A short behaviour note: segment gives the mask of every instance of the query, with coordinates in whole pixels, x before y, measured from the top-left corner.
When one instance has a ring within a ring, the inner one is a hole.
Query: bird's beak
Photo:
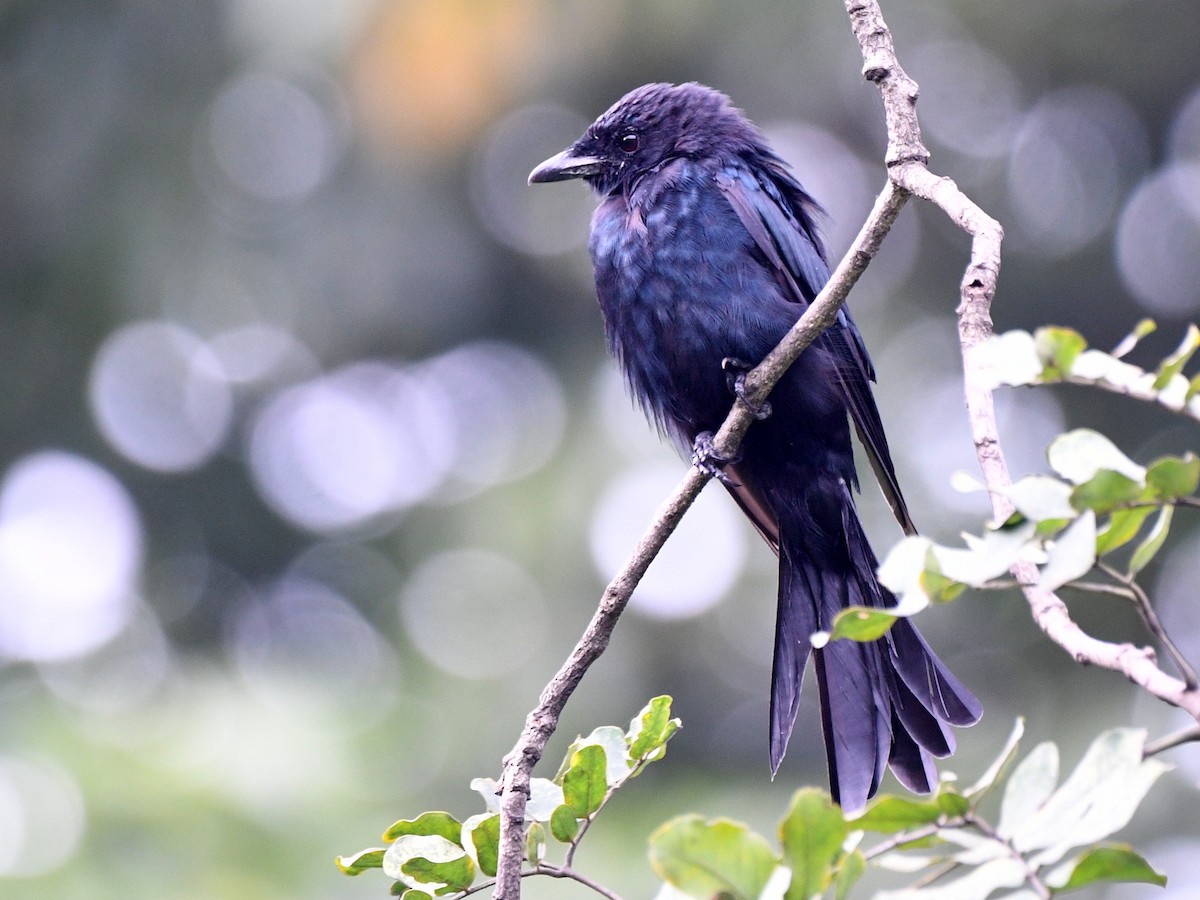
[[[577,155],[574,148],[569,148],[537,165],[528,177],[528,184],[552,182],[584,177],[601,172],[602,161],[596,157]]]

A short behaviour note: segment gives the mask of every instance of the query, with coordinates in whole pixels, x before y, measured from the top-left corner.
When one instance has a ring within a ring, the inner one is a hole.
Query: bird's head
[[[720,154],[738,154],[766,149],[758,130],[733,106],[726,95],[697,83],[682,84],[654,83],[632,90],[595,121],[572,146],[542,163],[529,176],[530,184],[582,178],[602,195],[630,189],[641,177],[660,168],[667,161],[678,158],[699,158]]]

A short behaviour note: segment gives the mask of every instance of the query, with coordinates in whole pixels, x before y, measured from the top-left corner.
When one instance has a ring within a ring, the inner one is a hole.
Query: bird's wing
[[[716,182],[781,283],[797,304],[806,309],[829,278],[829,268],[822,254],[809,213],[815,204],[789,174],[772,165],[770,174],[757,174],[746,166],[730,165],[718,171]],[[899,486],[883,427],[870,387],[874,371],[862,337],[845,307],[838,311],[837,321],[820,338],[835,358],[837,375],[858,435],[883,493],[902,528],[909,534],[917,533]]]
[[[728,479],[721,480],[730,494],[759,533],[772,549],[778,554],[780,547],[779,523],[775,514],[759,494],[754,485],[739,468],[736,463],[727,463],[723,470]]]

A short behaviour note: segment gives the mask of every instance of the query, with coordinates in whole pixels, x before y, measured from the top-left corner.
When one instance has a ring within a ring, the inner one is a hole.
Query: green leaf
[[[470,789],[480,794],[488,811],[493,812],[500,812],[499,796],[500,790],[499,782],[492,778],[475,777],[469,783]]]
[[[525,842],[525,856],[528,861],[536,865],[544,859],[547,849],[546,830],[542,823],[534,821],[528,827]]]
[[[556,809],[549,820],[550,832],[555,839],[563,843],[570,843],[577,835],[579,828],[579,821],[574,811],[568,806],[564,804]]]
[[[1147,566],[1162,547],[1168,534],[1174,511],[1174,506],[1164,506],[1160,510],[1150,531],[1146,537],[1134,551],[1129,566],[1129,575],[1135,575]]]
[[[530,779],[530,795],[526,808],[526,819],[542,822],[548,821],[554,810],[564,802],[564,792],[561,786],[545,778],[535,777]]]
[[[1052,468],[1072,484],[1081,484],[1091,479],[1098,471],[1106,469],[1121,473],[1134,481],[1144,482],[1146,474],[1145,469],[1131,460],[1104,435],[1089,429],[1077,429],[1058,436],[1051,443],[1047,452],[1048,460]]]
[[[947,816],[953,818],[962,816],[968,813],[971,807],[970,801],[949,784],[943,784],[935,799],[938,808]]]
[[[1013,831],[1011,841],[1014,848],[1021,852],[1039,850],[1030,863],[1039,866],[1056,863],[1071,849],[1100,841],[1126,825],[1148,790],[1167,767],[1156,759],[1142,759],[1145,733],[1134,729],[1113,729],[1098,736],[1067,780],[1030,816]]]
[[[1037,525],[1030,521],[1024,521],[1017,524],[987,530],[981,537],[963,535],[968,545],[965,549],[933,546],[931,551],[936,562],[931,568],[958,582],[977,587],[1003,575],[1020,559],[1026,554],[1030,543],[1035,537]]]
[[[343,873],[354,876],[369,869],[382,867],[386,848],[370,848],[349,856],[340,856],[336,857],[336,863]]]
[[[411,888],[439,892],[445,886],[462,884],[462,890],[473,880],[475,868],[474,863],[460,844],[437,834],[406,834],[401,836],[387,849],[383,861],[383,870],[387,875]]]
[[[576,752],[586,746],[596,745],[604,748],[606,760],[606,780],[609,786],[615,786],[629,777],[635,761],[630,758],[628,737],[626,732],[618,726],[598,726],[587,737],[579,739],[571,745],[555,781],[561,784],[562,780],[570,766]]]
[[[1143,318],[1125,338],[1112,350],[1111,355],[1116,358],[1120,358],[1131,352],[1140,340],[1156,330],[1157,324],[1153,319]]]
[[[921,576],[932,559],[933,542],[928,538],[920,536],[907,536],[891,547],[877,571],[879,581],[904,602],[910,592],[924,594],[919,584]]]
[[[1200,458],[1190,453],[1183,457],[1166,457],[1152,462],[1147,471],[1147,484],[1152,487],[1160,498],[1173,500],[1193,494],[1200,485]]]
[[[934,602],[944,603],[952,601],[962,594],[968,586],[941,573],[927,570],[920,577],[920,585],[926,595]],[[910,615],[921,610],[912,608],[912,604],[904,604],[905,615]],[[893,609],[903,608],[898,606]]]
[[[606,756],[604,748],[598,745],[589,745],[581,748],[573,755],[571,765],[563,779],[562,787],[564,802],[575,814],[578,818],[586,818],[598,810],[603,803],[607,794],[606,763]]]
[[[1020,478],[1004,492],[1016,509],[1027,518],[1036,522],[1057,519],[1073,519],[1077,513],[1077,508],[1071,504],[1071,486],[1058,479],[1047,475],[1031,475]]]
[[[835,900],[847,900],[853,887],[865,872],[866,868],[866,860],[862,851],[855,849],[844,857],[838,866],[834,881],[834,894]]]
[[[1104,555],[1128,543],[1140,530],[1145,520],[1153,510],[1153,507],[1146,506],[1113,511],[1097,534],[1096,550],[1098,555]]]
[[[1090,849],[1075,860],[1066,881],[1060,884],[1052,884],[1056,892],[1066,892],[1101,882],[1142,883],[1165,887],[1168,879],[1156,870],[1142,857],[1127,845],[1106,845]]]
[[[669,820],[650,836],[649,860],[658,876],[676,888],[694,897],[713,897],[719,895],[735,900],[758,900],[776,865],[775,855],[768,842],[743,824],[723,819],[706,821],[698,815],[693,814]]]
[[[898,617],[894,613],[862,606],[852,606],[842,610],[835,615],[830,633],[830,640],[839,639],[848,639],[860,642],[868,642],[876,640],[888,632]]]
[[[1071,373],[1071,380],[1077,383],[1091,383],[1103,385],[1123,393],[1128,393],[1143,399],[1155,399],[1147,384],[1153,378],[1142,369],[1100,351],[1086,350],[1076,360]]]
[[[1017,752],[1020,740],[1024,734],[1025,722],[1024,717],[1019,717],[1015,720],[1013,728],[1001,752],[974,784],[964,791],[965,795],[976,802],[992,788],[1013,763]]]
[[[1072,329],[1054,326],[1038,328],[1034,335],[1036,349],[1044,367],[1042,377],[1048,380],[1059,380],[1069,372],[1076,358],[1087,346],[1085,339],[1077,332]]]
[[[392,842],[405,835],[438,835],[455,844],[460,844],[462,827],[461,823],[449,813],[438,811],[425,812],[415,820],[400,820],[393,824],[383,835],[385,841]]]
[[[830,885],[833,875],[833,864],[850,829],[841,811],[824,791],[813,788],[804,788],[795,793],[786,816],[779,826],[779,835],[783,850],[783,862],[793,870],[791,883],[785,895],[786,900],[806,900],[820,894]]]
[[[1194,324],[1189,324],[1184,337],[1179,346],[1171,355],[1164,359],[1157,371],[1153,388],[1160,391],[1168,385],[1173,378],[1179,374],[1195,352],[1200,346],[1200,329]]]
[[[466,838],[469,834],[471,847],[474,851],[473,858],[480,871],[490,877],[495,876],[497,871],[500,828],[500,816],[496,814],[470,817],[464,825],[464,845],[466,845]]]
[[[1190,402],[1197,394],[1200,394],[1200,373],[1191,379],[1185,392],[1184,401],[1186,403]]]
[[[440,894],[465,891],[475,879],[476,868],[469,856],[464,855],[456,859],[445,861],[436,861],[421,857],[412,857],[401,866],[403,873],[426,885],[438,884],[433,893]]]
[[[1034,337],[1027,332],[1018,330],[991,337],[976,347],[974,361],[981,371],[981,377],[991,389],[1001,385],[1018,386],[1039,383],[1045,367],[1037,351]]]
[[[643,758],[662,745],[677,730],[669,726],[672,721],[670,714],[672,697],[663,695],[652,699],[631,722],[627,735],[629,746],[629,756],[635,760]]]
[[[863,813],[847,823],[851,829],[891,834],[935,822],[942,816],[942,811],[934,801],[918,801],[892,795],[884,795],[870,802]]]
[[[399,895],[402,900],[433,900],[433,896],[428,893],[417,889],[408,888],[403,890],[403,893]],[[403,884],[398,882],[397,884]]]
[[[1064,584],[1083,576],[1094,566],[1096,555],[1096,514],[1090,510],[1080,515],[1078,519],[1065,529],[1048,549],[1048,561],[1041,571],[1039,586],[1048,591],[1055,591]]]
[[[1076,487],[1070,494],[1070,503],[1077,511],[1092,510],[1096,512],[1106,512],[1116,508],[1142,499],[1145,492],[1145,484],[1116,471],[1104,469],[1098,471],[1089,479]]]
[[[1052,794],[1057,784],[1059,765],[1058,747],[1050,742],[1044,742],[1036,746],[1017,766],[1008,780],[1002,801],[997,833],[1003,837],[1008,838],[1039,809]]]

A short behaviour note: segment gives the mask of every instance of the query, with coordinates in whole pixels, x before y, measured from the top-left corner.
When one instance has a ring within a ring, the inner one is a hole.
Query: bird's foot
[[[727,382],[730,390],[753,414],[757,420],[763,420],[770,416],[772,411],[770,403],[765,400],[756,405],[751,403],[746,397],[745,384],[746,375],[755,367],[741,359],[730,357],[724,357],[721,363],[722,368],[726,373]]]
[[[740,453],[731,458],[725,457],[716,450],[714,442],[714,433],[706,431],[697,435],[693,443],[692,464],[712,477],[729,486],[734,487],[740,486],[724,471],[724,466],[738,461]]]

